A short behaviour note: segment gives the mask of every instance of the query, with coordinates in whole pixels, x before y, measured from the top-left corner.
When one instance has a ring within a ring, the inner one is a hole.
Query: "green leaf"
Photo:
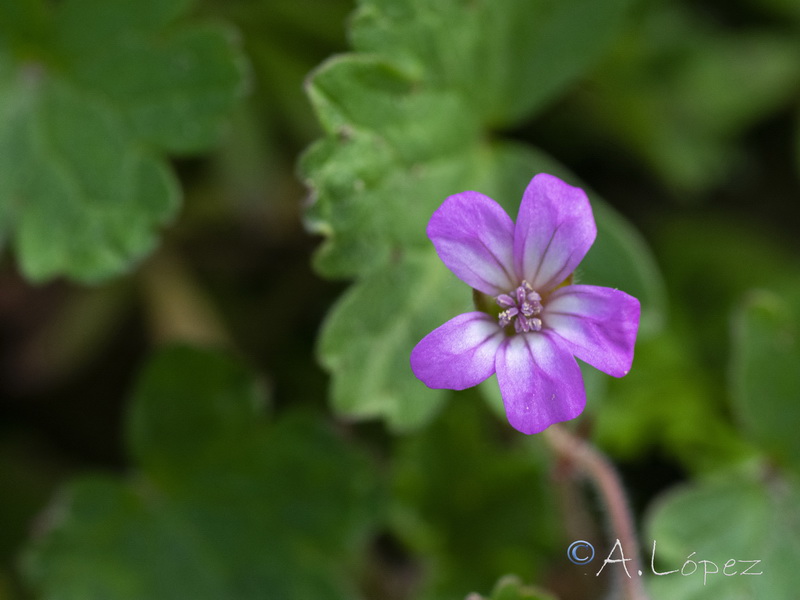
[[[0,0],[0,40],[0,55],[8,55],[23,53],[33,44],[40,40],[47,28],[46,11],[44,6],[40,0]]]
[[[505,576],[497,584],[488,600],[557,600],[556,596],[550,593],[535,587],[525,586],[516,576]],[[483,600],[483,597],[475,594],[468,596],[466,600]]]
[[[20,10],[11,41],[11,58],[0,58],[0,239],[8,236],[25,276],[38,282],[61,274],[83,281],[95,281],[124,272],[154,248],[159,230],[177,211],[180,194],[177,181],[163,158],[165,152],[195,152],[209,148],[218,136],[222,120],[240,94],[243,74],[242,60],[226,28],[202,24],[180,26],[171,22],[189,7],[186,1],[168,3],[125,0],[66,0],[53,6],[30,2],[27,11]],[[21,36],[19,32],[34,28],[39,35]]]
[[[729,398],[741,396],[741,381],[747,371],[740,367],[739,354],[756,350],[739,339],[744,307],[735,313],[732,338],[731,305],[737,305],[754,288],[779,289],[800,278],[795,257],[782,246],[772,230],[758,228],[752,221],[738,222],[723,214],[712,214],[705,217],[667,219],[660,223],[657,245],[672,297],[681,301],[672,303],[669,326],[656,336],[638,341],[632,371],[625,379],[609,381],[609,396],[596,412],[594,432],[598,444],[615,456],[635,460],[644,453],[656,451],[677,458],[683,467],[693,472],[704,471],[737,461],[757,451],[758,438],[749,434],[743,418],[732,419]],[[753,399],[755,412],[772,411],[766,395],[758,393]],[[791,427],[793,401],[787,404],[784,391],[783,409],[788,418],[781,420],[778,427]],[[782,376],[791,377],[796,369],[788,367]],[[727,371],[730,376],[728,390],[724,376]],[[598,405],[590,401],[586,410],[591,410]],[[768,353],[763,360],[773,360],[774,356]],[[734,403],[734,417],[740,412]]]
[[[301,161],[300,169],[312,189],[312,201],[307,217],[310,227],[328,238],[316,258],[317,269],[330,277],[353,277],[385,263],[398,245],[426,245],[424,230],[428,217],[447,195],[472,188],[487,193],[486,180],[498,181],[509,169],[496,159],[486,139],[491,121],[475,106],[475,99],[488,91],[512,102],[526,102],[546,88],[551,78],[562,79],[566,71],[560,68],[544,69],[538,49],[525,46],[532,40],[558,40],[556,50],[547,57],[548,66],[559,57],[558,50],[569,55],[591,36],[606,36],[602,24],[618,9],[604,5],[600,22],[585,0],[551,3],[526,0],[507,4],[447,1],[434,8],[422,2],[363,2],[353,26],[354,45],[364,53],[335,58],[321,66],[308,81],[307,92],[329,137],[315,144]],[[460,54],[446,43],[431,52],[449,61],[445,68],[426,54],[416,61],[403,58],[458,33],[452,23],[467,19],[475,28],[496,20],[505,24],[493,39],[498,40],[497,59],[492,59],[490,73],[503,73],[510,91],[487,84],[487,78],[474,76],[486,54],[485,36],[470,34],[463,39],[474,49]],[[574,17],[569,28],[574,44],[568,43],[546,27],[570,14]],[[435,74],[438,67],[444,73],[453,73],[455,69],[469,75],[461,85]],[[526,48],[527,55],[513,45],[505,49],[503,40],[516,40]],[[584,48],[582,60],[587,63],[595,55]],[[580,26],[592,31],[588,36],[580,33]],[[518,26],[531,28],[517,36]],[[533,78],[527,69],[540,69]],[[535,172],[528,172],[523,181],[527,182]],[[519,90],[530,81],[531,90]],[[516,178],[511,189],[517,192]]]
[[[93,41],[80,34],[89,30],[93,31],[96,38],[106,42],[118,36],[133,36],[140,32],[156,32],[177,18],[195,4],[195,0],[174,0],[170,2],[162,2],[158,0],[116,0],[100,3],[95,0],[70,0],[59,10],[58,17],[60,22],[59,37],[66,41],[66,47],[84,50],[89,53],[96,47]]]
[[[648,543],[655,541],[655,552],[651,544],[646,561],[654,556],[654,569],[662,574],[678,569],[673,573],[652,577],[650,586],[655,600],[702,600],[713,597],[734,600],[790,600],[795,599],[800,582],[796,561],[800,553],[800,489],[796,480],[783,478],[778,474],[764,470],[764,472],[730,473],[713,480],[680,488],[664,498],[649,518]]]
[[[306,216],[309,228],[326,238],[315,257],[315,266],[325,276],[359,278],[328,316],[319,343],[320,362],[333,373],[332,402],[338,412],[354,418],[382,417],[395,429],[410,429],[428,422],[442,404],[443,392],[426,389],[414,379],[407,360],[414,344],[432,329],[470,307],[471,290],[455,280],[438,260],[424,231],[431,214],[448,195],[474,189],[493,197],[515,216],[524,187],[537,172],[550,172],[576,182],[566,169],[544,154],[519,144],[495,140],[488,128],[527,116],[586,68],[622,16],[624,1],[600,8],[582,0],[557,3],[529,0],[499,3],[452,0],[436,2],[364,0],[354,19],[351,33],[357,53],[332,58],[309,78],[306,91],[327,134],[304,154],[299,167],[312,192]],[[643,331],[658,329],[664,302],[661,280],[651,256],[631,226],[609,207],[593,197],[600,234],[580,274],[586,282],[618,287],[639,295],[643,306]]]
[[[306,89],[324,126],[338,137],[323,140],[312,147],[301,162],[301,169],[310,178],[315,200],[307,216],[313,230],[331,236],[316,259],[316,266],[328,276],[343,277],[365,272],[388,260],[397,246],[427,246],[424,227],[418,227],[438,206],[441,189],[460,191],[458,185],[469,176],[469,169],[476,160],[475,141],[478,129],[477,124],[455,94],[417,89],[416,82],[388,63],[368,57],[351,56],[330,60],[318,70]],[[408,201],[412,194],[415,201],[411,208]]]
[[[464,293],[463,285],[441,265],[435,253],[431,250],[408,255],[391,270],[381,270],[363,279],[348,290],[331,310],[320,337],[318,354],[323,367],[341,376],[334,378],[331,389],[331,400],[336,411],[348,417],[359,418],[382,417],[395,430],[413,429],[427,423],[440,409],[446,393],[442,390],[429,390],[411,374],[409,359],[410,350],[417,341],[448,318],[468,309],[469,295]]]
[[[201,469],[219,459],[220,453],[228,454],[236,449],[224,450],[231,439],[260,435],[265,426],[259,416],[265,412],[265,392],[251,372],[232,360],[182,347],[167,350],[154,358],[139,378],[127,425],[128,445],[132,456],[140,467],[152,474],[165,471],[165,476],[173,478],[189,466]]]
[[[134,140],[170,153],[190,153],[204,150],[212,146],[220,134],[221,119],[229,111],[241,89],[242,68],[239,57],[234,53],[234,37],[231,31],[217,25],[193,24],[180,27],[174,26],[165,33],[126,32],[126,43],[111,44],[99,58],[92,55],[98,51],[95,44],[85,48],[81,47],[82,39],[60,40],[64,47],[62,51],[77,85],[101,96],[119,112]]]
[[[713,26],[707,16],[683,3],[658,2],[643,5],[640,21],[622,37],[611,58],[593,77],[593,93],[579,98],[575,111],[581,129],[598,131],[606,144],[608,137],[617,137],[632,148],[662,179],[684,198],[689,194],[697,194],[725,181],[738,159],[733,143],[738,136],[793,98],[800,78],[797,57],[800,47],[796,35],[754,28],[729,30]],[[582,121],[588,115],[592,122]]]
[[[120,271],[135,257],[149,252],[156,243],[156,228],[177,209],[179,190],[173,175],[158,157],[125,142],[124,126],[115,113],[79,90],[61,81],[42,81],[40,89],[31,100],[30,111],[17,126],[20,136],[16,159],[10,163],[19,169],[12,173],[11,196],[7,211],[17,230],[12,233],[22,268],[30,278],[39,280],[57,273],[68,273],[78,278],[91,280]]]
[[[504,2],[449,0],[433,3],[423,0],[364,0],[354,18],[351,34],[355,50],[387,56],[417,73],[434,88],[453,90],[470,103],[470,111],[480,116],[482,122],[495,127],[510,125],[542,108],[597,60],[618,29],[631,2],[627,0],[611,0],[601,4],[590,0],[508,0]]]
[[[638,342],[632,370],[623,380],[609,380],[607,396],[598,403],[591,395],[586,408],[594,417],[593,435],[597,444],[614,456],[636,462],[644,454],[655,452],[673,457],[690,472],[707,471],[752,455],[753,449],[743,441],[739,432],[731,423],[726,406],[716,396],[713,375],[705,365],[693,341],[694,330],[677,316],[670,320],[670,326],[657,336]]]
[[[759,9],[757,10],[767,16],[788,20],[792,20],[800,25],[800,6],[793,0],[748,0],[747,4]]]
[[[475,399],[475,392],[465,392],[464,397],[447,405],[448,418],[438,420],[423,431],[396,439],[392,477],[394,506],[392,513],[393,532],[422,564],[423,579],[412,597],[419,600],[461,600],[470,590],[490,590],[500,575],[509,572],[519,573],[527,580],[534,580],[557,551],[558,535],[557,506],[553,502],[548,456],[540,438],[504,438],[497,434],[503,430],[489,416],[488,409]]]
[[[270,425],[263,421],[264,394],[250,372],[231,359],[209,352],[179,347],[163,350],[147,367],[137,387],[128,432],[129,445],[140,470],[128,478],[89,476],[71,482],[51,509],[48,530],[26,552],[23,573],[42,599],[169,600],[186,597],[198,600],[228,598],[314,598],[351,599],[354,592],[345,575],[360,555],[366,532],[377,513],[373,472],[366,458],[308,415],[288,414]]]
[[[369,55],[355,55],[333,58],[316,71],[306,90],[325,130],[347,135],[348,129],[379,131],[382,139],[392,151],[397,162],[406,165],[418,163],[445,154],[459,151],[467,144],[473,144],[479,133],[479,123],[462,96],[454,90],[442,90],[425,85],[412,75],[400,69],[394,62]]]
[[[639,331],[640,339],[654,334],[660,331],[664,323],[667,308],[665,284],[651,251],[638,231],[621,215],[609,205],[595,197],[590,196],[598,230],[597,239],[580,265],[579,272],[582,281],[593,284],[621,289],[639,299],[642,306]]]
[[[759,288],[769,289],[800,279],[800,270],[794,253],[782,243],[774,228],[760,227],[752,218],[732,219],[727,211],[701,217],[695,213],[691,218],[665,219],[659,228],[657,244],[662,260],[665,277],[671,284],[670,295],[683,301],[674,304],[676,311],[684,312],[692,335],[692,343],[703,350],[702,361],[723,370],[729,355],[719,351],[720,341],[730,339],[730,306],[739,303],[747,292]]]
[[[787,300],[773,293],[762,291],[751,294],[735,314],[733,324],[733,350],[730,367],[730,379],[733,405],[736,415],[748,437],[778,462],[800,470],[800,440],[796,426],[800,419],[800,406],[797,401],[800,382],[800,302]]]

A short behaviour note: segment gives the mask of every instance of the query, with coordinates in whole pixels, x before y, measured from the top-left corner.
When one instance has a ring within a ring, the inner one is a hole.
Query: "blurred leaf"
[[[309,417],[291,414],[268,426],[263,421],[263,396],[251,374],[233,360],[208,352],[183,348],[164,349],[147,367],[136,390],[128,434],[129,446],[142,471],[126,481],[110,476],[88,476],[73,482],[50,510],[48,531],[28,549],[24,563],[26,577],[44,598],[126,600],[253,598],[353,598],[345,573],[354,563],[366,530],[376,513],[372,474],[367,460]]]
[[[786,18],[795,20],[800,25],[800,5],[794,0],[747,0],[747,4],[751,5],[762,14],[769,14],[781,18]]]
[[[482,404],[473,401],[474,392],[465,392],[463,397],[448,406],[449,418],[439,420],[423,431],[396,440],[393,480],[395,504],[393,514],[394,533],[423,561],[423,582],[414,599],[461,600],[469,590],[491,589],[500,574],[512,571],[530,579],[535,577],[553,554],[558,532],[548,468],[540,438],[514,438],[515,444],[498,436],[500,430]]]
[[[0,56],[15,53],[25,52],[31,44],[39,41],[46,29],[46,12],[45,7],[40,0],[0,0],[0,48]]]
[[[800,302],[790,302],[773,293],[762,291],[751,294],[735,314],[733,321],[733,351],[730,367],[732,400],[737,417],[747,435],[777,461],[800,470],[800,438],[796,427],[800,420],[800,405],[798,401],[800,384]]]
[[[668,456],[677,458],[684,467],[694,472],[709,470],[753,454],[753,437],[746,438],[732,421],[728,401],[730,395],[724,373],[730,369],[730,354],[738,351],[730,343],[730,313],[746,292],[754,287],[777,287],[798,279],[797,260],[773,229],[762,229],[755,221],[738,222],[723,213],[712,213],[702,217],[662,219],[653,242],[661,259],[672,299],[668,328],[654,338],[638,340],[632,372],[622,380],[610,380],[608,398],[596,411],[597,402],[587,404],[596,417],[595,433],[599,445],[614,455],[634,460],[653,446],[663,449]]]
[[[689,341],[703,350],[703,360],[720,368],[724,367],[728,355],[719,351],[722,340],[728,340],[731,309],[740,302],[742,295],[755,288],[769,288],[800,278],[796,255],[774,227],[764,228],[763,224],[747,215],[735,221],[728,212],[719,211],[708,214],[662,220],[652,242],[661,257],[666,280],[670,283],[669,295],[682,300],[671,305],[684,316],[693,334]]]
[[[42,506],[46,503],[54,488],[65,476],[65,466],[49,459],[42,440],[33,435],[27,435],[18,431],[4,431],[0,439],[0,489],[6,490],[0,508],[0,565],[12,565],[20,546],[29,535],[32,524]],[[0,580],[2,580],[2,569],[0,569]],[[0,599],[6,598],[0,592]]]
[[[796,116],[795,121],[795,162],[797,172],[800,172],[800,108],[794,112]]]
[[[754,454],[758,438],[744,434],[731,417],[729,404],[730,386],[724,375],[729,371],[733,379],[740,380],[744,372],[730,364],[731,356],[743,348],[735,336],[731,346],[731,310],[740,303],[742,296],[755,287],[780,288],[800,278],[795,256],[776,230],[753,220],[735,220],[722,211],[699,216],[660,219],[653,242],[669,283],[670,306],[669,327],[651,339],[638,339],[632,372],[622,380],[609,380],[608,398],[602,403],[589,401],[587,408],[595,417],[595,434],[598,444],[613,455],[636,461],[653,446],[692,472],[707,471]]]
[[[307,215],[311,227],[328,238],[316,259],[316,266],[323,274],[334,277],[347,277],[366,272],[388,261],[393,252],[406,246],[428,247],[424,224],[443,198],[439,196],[441,190],[461,191],[459,187],[484,177],[492,159],[491,153],[477,147],[478,124],[456,93],[415,89],[416,83],[389,62],[371,57],[351,56],[330,60],[316,72],[308,87],[308,93],[326,130],[336,135],[316,143],[301,161],[301,169],[309,178],[315,199]]]
[[[118,274],[148,253],[157,241],[157,229],[170,220],[177,210],[180,195],[177,181],[161,155],[165,152],[196,152],[208,148],[217,138],[222,120],[242,91],[242,60],[227,28],[202,24],[180,25],[171,22],[187,9],[189,0],[168,3],[125,0],[67,0],[44,9],[38,2],[19,20],[22,31],[42,12],[47,18],[47,34],[32,38],[17,33],[10,40],[12,60],[0,58],[0,238],[9,237],[23,271],[32,280],[41,281],[62,273],[82,281],[95,281]]]
[[[523,585],[521,581],[516,577],[512,576],[506,576],[498,582],[488,600],[557,600],[555,596],[541,589]],[[468,596],[467,600],[484,600],[482,596],[475,594]]]
[[[594,418],[593,437],[599,446],[616,457],[636,461],[655,448],[657,453],[676,458],[684,469],[694,472],[705,472],[753,455],[754,450],[743,439],[730,420],[724,401],[722,388],[715,386],[714,376],[704,364],[684,321],[674,316],[667,330],[655,337],[637,343],[632,371],[622,380],[609,380],[607,396],[600,402],[588,402],[587,409]]]
[[[421,81],[435,88],[452,90],[469,105],[468,112],[479,117],[483,124],[495,127],[511,125],[539,110],[596,61],[615,34],[632,2],[628,0],[610,0],[600,4],[591,0],[508,0],[504,2],[453,0],[431,3],[425,0],[363,0],[353,21],[351,36],[356,51],[385,56],[418,75]]]
[[[684,321],[676,316],[671,319],[669,328],[657,336],[638,342],[631,372],[622,380],[609,380],[607,397],[598,402],[592,397],[586,407],[594,417],[594,436],[598,445],[616,457],[635,461],[655,448],[658,454],[676,458],[685,469],[695,472],[708,471],[752,455],[753,449],[745,444],[736,428],[731,424],[725,405],[714,385],[713,377],[702,361]]]
[[[412,429],[429,421],[439,411],[447,390],[430,390],[411,375],[409,359],[410,348],[431,330],[452,316],[467,311],[470,297],[460,282],[442,266],[435,252],[429,251],[409,255],[391,270],[378,271],[351,287],[332,309],[321,334],[318,351],[322,365],[333,373],[342,374],[332,379],[331,394],[333,406],[339,413],[356,418],[383,417],[393,429],[403,430]],[[435,306],[429,306],[429,298],[437,298]]]
[[[508,171],[487,146],[485,128],[493,124],[474,102],[484,94],[495,94],[505,102],[526,102],[566,75],[557,62],[576,51],[587,52],[579,59],[585,63],[597,57],[582,45],[593,36],[607,37],[603,26],[614,10],[604,5],[599,23],[594,12],[600,9],[582,0],[554,3],[532,0],[521,0],[508,4],[451,0],[434,7],[410,0],[403,3],[363,2],[353,24],[354,46],[364,53],[331,59],[312,75],[306,90],[329,137],[313,146],[301,163],[301,171],[309,180],[314,200],[307,217],[312,228],[328,238],[316,260],[317,269],[331,277],[350,277],[385,263],[398,244],[425,244],[424,225],[432,212],[447,195],[472,188],[487,193],[486,179],[499,180],[494,170]],[[535,43],[557,37],[558,29],[550,30],[574,10],[568,36],[572,44],[561,38],[543,66]],[[498,62],[485,77],[503,77],[503,85],[492,86],[474,73]],[[454,52],[448,41],[461,34],[470,51]],[[487,37],[497,41],[496,57],[485,66]],[[481,28],[495,22],[511,27],[488,36]],[[467,20],[472,28],[462,33],[452,23]],[[450,81],[445,74],[462,73],[465,81]],[[519,86],[529,83],[537,92],[520,93]],[[521,33],[515,30],[522,25],[531,28]],[[536,69],[535,77],[530,76],[529,69]]]
[[[304,145],[319,135],[319,126],[310,116],[308,103],[303,93],[303,82],[309,72],[322,58],[341,51],[346,43],[342,25],[353,8],[353,0],[270,0],[266,2],[254,2],[250,0],[204,0],[202,5],[215,15],[235,24],[242,35],[244,47],[251,62],[253,93],[248,102],[256,118],[256,129],[247,133],[258,137],[260,144],[273,146],[281,163],[296,159],[294,145],[298,143]],[[261,169],[276,167],[274,158]],[[297,199],[291,198],[292,207]]]
[[[598,227],[597,239],[582,262],[578,270],[581,282],[621,289],[639,299],[641,303],[641,313],[638,339],[646,338],[660,331],[664,323],[667,306],[665,288],[662,276],[651,251],[638,231],[623,217],[610,206],[590,194],[593,211]]]
[[[655,569],[660,572],[679,571],[650,578],[651,588],[655,600],[704,600],[708,598],[724,598],[728,600],[794,600],[800,585],[800,573],[796,565],[800,550],[800,487],[795,479],[784,479],[776,473],[728,473],[711,481],[690,485],[668,494],[649,517],[648,540],[655,540]],[[747,561],[760,561],[757,565]]]
[[[797,36],[766,30],[722,30],[706,23],[703,16],[693,12],[686,3],[652,2],[645,5],[641,22],[620,40],[610,61],[596,72],[592,93],[581,98],[575,113],[591,118],[583,129],[601,128],[607,136],[618,137],[633,148],[667,183],[683,194],[701,192],[724,180],[737,159],[732,142],[734,138],[792,98],[800,81],[800,70],[797,58],[800,47]]]

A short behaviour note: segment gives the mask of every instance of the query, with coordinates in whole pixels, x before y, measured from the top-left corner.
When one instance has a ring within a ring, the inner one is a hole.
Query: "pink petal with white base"
[[[507,338],[498,350],[496,361],[497,378],[509,422],[516,429],[527,434],[538,433],[555,423],[575,418],[583,411],[586,400],[584,385],[580,369],[569,351],[562,347],[560,340],[551,336],[547,331],[517,335]]]
[[[461,390],[474,386],[486,379],[494,373],[496,352],[504,336],[495,319],[485,313],[477,311],[458,315],[427,335],[415,346],[410,356],[411,367],[415,375],[430,388]]]
[[[612,376],[621,377],[627,374],[631,367],[640,314],[640,304],[637,299],[619,290],[589,285],[573,285],[557,289],[549,298],[542,318],[547,327],[560,337],[570,352],[583,361]]]
[[[500,205],[490,198],[480,193],[468,191],[448,197],[432,216],[427,229],[427,233],[442,261],[460,279],[473,288],[490,295],[496,295],[510,289],[514,284],[513,244],[514,224]]]
[[[514,233],[514,264],[520,279],[525,279],[540,293],[551,290],[561,283],[573,272],[590,248],[596,238],[596,227],[588,197],[581,189],[571,186],[551,175],[539,174],[532,179],[525,191],[521,203]]]

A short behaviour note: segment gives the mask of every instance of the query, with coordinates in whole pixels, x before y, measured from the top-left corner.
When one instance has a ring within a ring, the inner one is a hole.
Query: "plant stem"
[[[180,341],[200,345],[207,345],[223,347],[232,347],[233,343],[230,335],[212,302],[205,291],[193,276],[190,269],[178,254],[162,247],[156,254],[152,256],[140,270],[138,276],[146,310],[149,332],[154,341],[159,343]]]
[[[555,423],[544,432],[544,437],[557,454],[578,465],[585,475],[592,480],[604,502],[608,515],[610,528],[625,552],[625,558],[630,558],[631,576],[621,576],[624,595],[627,600],[648,600],[639,572],[643,572],[634,522],[618,474],[609,460],[588,442],[576,436],[562,426]]]

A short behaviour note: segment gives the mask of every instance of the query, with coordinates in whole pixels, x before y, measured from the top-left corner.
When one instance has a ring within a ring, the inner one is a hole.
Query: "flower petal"
[[[427,335],[414,348],[410,356],[411,367],[415,375],[430,388],[461,390],[478,384],[493,374],[495,367],[495,354],[504,336],[503,332],[495,320],[486,313],[476,311],[462,314],[450,320]]]
[[[596,237],[596,227],[589,201],[585,193],[580,189],[567,184],[552,175],[538,174],[531,181],[525,191],[521,202],[514,235],[514,264],[520,279],[525,279],[540,293],[553,289],[572,273],[588,251]]]
[[[498,349],[496,361],[497,378],[509,422],[516,429],[527,434],[538,433],[555,423],[575,418],[584,410],[586,398],[582,376],[576,361],[558,339],[545,332],[511,335]]]
[[[447,198],[431,217],[426,233],[433,243],[440,258],[455,275],[473,288],[490,295],[497,295],[516,286],[513,274],[513,246],[514,224],[500,205],[490,198],[477,192],[467,191]]]
[[[579,359],[612,376],[619,377],[626,375],[631,367],[634,353],[634,346],[640,318],[640,304],[637,299],[619,290],[591,285],[573,285],[560,288],[549,297],[542,318],[545,326],[561,338],[572,353]]]

